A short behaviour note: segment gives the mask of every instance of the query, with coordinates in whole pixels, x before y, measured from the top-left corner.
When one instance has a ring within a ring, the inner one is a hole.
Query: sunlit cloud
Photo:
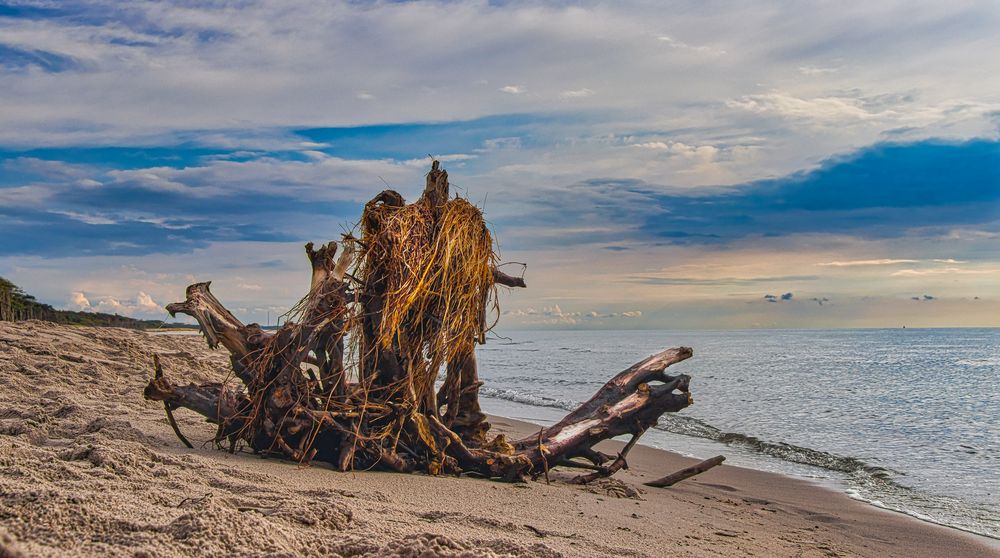
[[[917,263],[919,260],[905,259],[887,259],[856,260],[850,261],[835,261],[815,264],[815,265],[826,267],[848,267],[871,266],[896,265],[901,264]]]
[[[551,306],[544,306],[539,309],[532,307],[509,310],[503,312],[503,316],[508,319],[513,319],[515,323],[526,325],[560,324],[564,325],[597,324],[614,324],[622,320],[627,320],[641,318],[644,313],[640,310],[628,310],[619,312],[595,310],[565,311],[558,304]]]
[[[999,269],[967,269],[951,267],[946,268],[918,269],[904,269],[892,273],[891,276],[896,277],[912,277],[941,275],[991,275],[1000,273]]]
[[[129,316],[147,317],[152,316],[160,317],[166,314],[164,309],[147,293],[140,291],[133,298],[124,300],[111,296],[87,296],[84,292],[76,291],[69,294],[69,300],[64,307],[65,309],[85,312],[96,312]]]

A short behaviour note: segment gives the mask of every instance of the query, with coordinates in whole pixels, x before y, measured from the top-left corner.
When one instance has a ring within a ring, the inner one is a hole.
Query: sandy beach
[[[803,480],[724,465],[666,490],[643,487],[641,483],[695,462],[691,458],[640,446],[629,456],[630,469],[586,488],[565,483],[572,473],[553,472],[550,483],[507,484],[479,479],[365,472],[339,473],[321,465],[304,467],[247,453],[228,454],[206,444],[216,429],[188,411],[177,410],[178,423],[196,449],[186,449],[171,431],[160,404],[141,399],[154,351],[161,356],[167,375],[178,381],[220,381],[229,368],[226,352],[208,350],[200,337],[27,322],[0,326],[0,556],[128,556],[132,557],[203,556],[398,556],[402,557],[583,556],[868,556],[873,557],[1000,556],[1000,547],[993,541],[878,509]],[[536,427],[496,416],[493,428],[524,435]]]

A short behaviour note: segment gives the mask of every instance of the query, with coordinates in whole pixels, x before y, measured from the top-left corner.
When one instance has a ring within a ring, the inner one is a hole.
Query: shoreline
[[[816,334],[794,330],[783,333],[734,331],[708,334],[677,331],[616,334],[591,332],[515,335],[481,349],[482,393],[498,404],[482,407],[495,414],[546,424],[589,398],[607,378],[640,355],[655,353],[659,348],[680,345],[698,348],[695,357],[668,370],[668,374],[689,373],[696,404],[664,417],[642,437],[642,443],[692,456],[727,455],[727,463],[799,477],[820,478],[855,498],[946,526],[1000,539],[1000,497],[995,489],[995,467],[989,466],[994,452],[982,403],[995,393],[996,336],[988,330],[922,332],[919,336],[830,331]],[[925,361],[939,357],[941,374],[932,377],[923,373]],[[938,383],[948,386],[946,397],[936,396]]]
[[[852,498],[846,492],[837,489],[838,481],[807,478],[724,463],[667,489],[642,488],[650,492],[677,490],[687,484],[720,489],[730,493],[747,492],[752,499],[766,493],[768,501],[777,502],[784,501],[803,506],[815,506],[823,521],[831,521],[831,517],[859,516],[873,519],[866,524],[866,528],[876,531],[896,531],[906,539],[913,540],[909,534],[929,529],[939,532],[941,537],[957,537],[982,546],[1000,556],[1000,540],[977,533],[919,518],[907,513],[876,505],[868,501]],[[668,450],[645,445],[640,440],[629,454],[629,469],[618,472],[613,478],[627,475],[632,483],[640,486],[644,482],[697,463],[703,459],[688,456]],[[528,421],[490,414],[488,419],[496,429],[521,437],[527,436],[542,426]],[[613,455],[624,446],[623,442],[611,440],[598,445],[602,451]],[[948,549],[950,545],[942,545],[941,551]],[[915,557],[922,554],[907,554]]]
[[[847,479],[834,476],[818,476],[790,471],[776,470],[745,459],[733,462],[731,453],[726,450],[730,448],[723,444],[709,444],[717,447],[696,446],[684,451],[670,448],[663,440],[652,439],[647,435],[655,433],[652,429],[644,438],[640,439],[638,445],[652,450],[659,451],[687,459],[694,463],[715,455],[723,455],[727,458],[726,465],[779,476],[807,482],[822,489],[846,496],[853,501],[885,511],[906,516],[920,522],[942,527],[970,535],[1000,549],[1000,536],[993,536],[956,525],[945,523],[911,510],[898,509],[882,503],[850,494],[853,489]],[[518,429],[548,427],[555,423],[555,419],[530,414],[540,410],[527,404],[487,396],[482,399],[485,413],[491,417],[507,421],[524,424]],[[511,406],[505,410],[513,412],[508,416],[500,406]],[[829,470],[818,468],[820,472]],[[528,409],[518,409],[523,406]],[[675,435],[684,438],[682,434]]]
[[[191,412],[175,412],[179,427],[196,447],[187,450],[175,437],[159,403],[142,400],[153,352],[159,354],[168,378],[199,383],[220,380],[230,366],[225,352],[209,350],[201,337],[31,322],[0,325],[0,555],[15,557],[91,556],[178,558],[225,555],[462,558],[616,556],[642,557],[843,556],[927,558],[941,556],[1000,557],[1000,546],[984,538],[871,506],[803,479],[724,464],[667,489],[647,488],[641,483],[679,469],[697,460],[638,444],[629,455],[630,469],[584,487],[567,483],[577,472],[553,470],[550,479],[516,484],[461,477],[358,471],[342,474],[319,462],[307,467],[242,451],[232,455],[209,444],[217,429]],[[537,430],[531,423],[493,416],[494,430],[529,435]],[[599,447],[613,454],[622,444],[610,440]]]

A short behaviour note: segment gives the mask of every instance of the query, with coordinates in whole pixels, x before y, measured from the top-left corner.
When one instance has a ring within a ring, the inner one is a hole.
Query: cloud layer
[[[253,320],[295,302],[301,242],[333,239],[353,227],[365,200],[387,185],[414,199],[430,155],[446,162],[456,191],[483,205],[508,258],[529,262],[529,290],[511,294],[507,320],[615,327],[672,326],[687,321],[710,325],[863,324],[874,299],[891,315],[915,311],[911,298],[933,292],[936,313],[981,324],[999,293],[1000,185],[1000,56],[1000,8],[993,2],[853,2],[777,5],[757,1],[727,6],[692,1],[608,3],[485,2],[219,3],[23,0],[0,4],[0,269],[56,305],[113,308],[151,315],[189,280],[210,278]],[[714,307],[699,311],[684,300]]]

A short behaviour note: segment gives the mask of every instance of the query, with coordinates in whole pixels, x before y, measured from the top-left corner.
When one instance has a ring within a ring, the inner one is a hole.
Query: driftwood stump
[[[257,324],[243,324],[216,299],[206,282],[188,286],[186,300],[166,306],[171,315],[184,313],[196,319],[210,347],[223,346],[231,355],[233,382],[182,386],[169,381],[160,368],[144,390],[145,398],[164,402],[168,412],[181,407],[193,410],[219,426],[214,441],[231,449],[244,444],[256,452],[306,463],[317,459],[343,470],[371,468],[403,472],[466,473],[511,481],[546,474],[551,467],[566,466],[593,470],[580,480],[611,474],[624,466],[624,455],[606,456],[592,447],[603,440],[630,433],[634,441],[665,413],[679,411],[691,403],[686,375],[669,376],[664,369],[693,355],[690,348],[673,348],[644,359],[613,377],[588,401],[554,425],[524,439],[509,441],[502,435],[491,437],[478,398],[480,384],[473,345],[485,342],[490,312],[496,309],[495,286],[526,287],[523,280],[499,272],[490,234],[480,211],[464,199],[449,198],[448,175],[434,161],[422,198],[409,205],[394,190],[383,191],[365,206],[359,239],[346,234],[340,244],[332,241],[316,249],[311,242],[305,248],[312,270],[309,292],[293,311],[293,318],[275,331],[266,331]],[[443,367],[443,382],[436,384]]]

